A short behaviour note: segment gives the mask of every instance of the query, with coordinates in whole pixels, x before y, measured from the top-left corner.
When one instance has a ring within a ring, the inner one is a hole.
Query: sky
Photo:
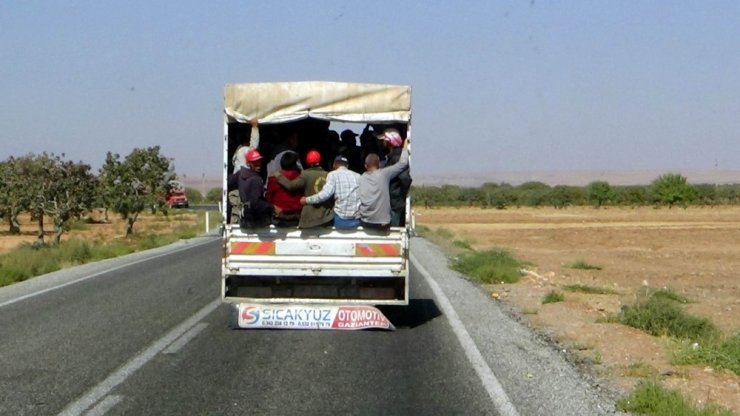
[[[108,151],[125,155],[135,148],[159,145],[182,176],[221,176],[223,136],[223,88],[226,83],[319,80],[412,85],[413,172],[420,175],[462,175],[487,171],[740,169],[740,2],[736,1],[433,1],[69,1],[0,1],[0,160],[29,153],[52,152],[99,167]]]

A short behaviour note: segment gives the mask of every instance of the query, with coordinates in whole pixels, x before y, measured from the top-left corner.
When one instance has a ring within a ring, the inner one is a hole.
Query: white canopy
[[[344,122],[408,122],[411,116],[410,107],[411,103],[410,86],[314,81],[306,82],[291,82],[227,84],[225,88],[224,99],[225,112],[229,121],[245,123],[254,118],[258,119],[260,123],[279,123],[303,119],[308,117],[325,120]]]

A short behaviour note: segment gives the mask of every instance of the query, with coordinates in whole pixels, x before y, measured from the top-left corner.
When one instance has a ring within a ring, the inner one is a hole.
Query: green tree
[[[206,193],[205,200],[208,202],[220,202],[222,199],[222,189],[220,188],[212,188]]]
[[[615,197],[615,193],[612,189],[608,182],[604,181],[594,181],[589,184],[587,188],[587,196],[588,200],[593,206],[597,208],[602,206],[608,203],[612,202]]]
[[[189,202],[190,203],[198,204],[203,202],[203,196],[200,191],[194,188],[187,187],[186,189],[185,187],[185,192]]]
[[[530,181],[522,184],[515,188],[518,204],[528,206],[542,206],[547,202],[547,198],[551,188],[547,184],[536,181]]]
[[[161,205],[163,196],[167,193],[169,181],[175,179],[171,164],[171,160],[161,155],[159,146],[155,146],[144,149],[136,148],[122,161],[119,155],[108,152],[103,166],[100,172],[100,182],[103,189],[104,199],[110,202],[110,207],[126,221],[126,236],[130,236],[133,232],[134,225],[139,215],[144,209]]]
[[[53,221],[55,232],[55,243],[59,244],[62,235],[71,219],[80,218],[82,214],[92,209],[95,200],[97,179],[91,172],[90,166],[81,162],[77,163],[63,160],[62,156],[44,154],[37,158],[37,176],[35,180],[39,186],[34,189],[35,193],[31,202],[32,208],[38,215],[49,217]]]
[[[30,163],[30,155],[22,158],[16,158],[12,157],[0,163],[0,200],[0,217],[5,218],[8,222],[10,234],[20,234],[20,225],[18,219],[20,213],[29,209],[29,201],[28,184],[29,178],[27,170]]]
[[[684,206],[684,207],[693,202],[697,194],[696,190],[688,183],[686,178],[679,174],[668,173],[660,176],[652,184],[651,188],[653,195],[654,201],[658,203],[666,204],[670,207],[677,204]]]
[[[548,192],[546,196],[552,206],[556,208],[561,209],[571,205],[579,204],[583,199],[583,193],[581,188],[562,185],[557,185]]]
[[[615,201],[619,204],[635,206],[644,205],[649,202],[648,190],[646,186],[633,185],[629,186],[619,186],[613,188]]]

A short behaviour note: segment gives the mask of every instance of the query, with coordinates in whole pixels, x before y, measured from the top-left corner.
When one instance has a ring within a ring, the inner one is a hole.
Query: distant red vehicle
[[[166,196],[166,202],[170,208],[188,208],[189,206],[187,195],[186,195],[184,186],[180,183],[173,180],[170,184],[170,190]]]

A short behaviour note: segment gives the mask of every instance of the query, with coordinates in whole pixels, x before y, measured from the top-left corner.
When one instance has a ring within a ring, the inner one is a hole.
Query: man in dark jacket
[[[264,182],[260,174],[262,166],[262,157],[258,150],[249,150],[246,154],[247,167],[242,167],[239,172],[232,176],[231,181],[235,181],[238,189],[241,202],[243,206],[240,224],[243,227],[250,228],[270,225],[273,213],[276,209],[268,202],[263,198]]]
[[[391,214],[391,226],[405,226],[406,200],[412,181],[409,168],[407,166],[399,175],[392,179],[389,186]],[[386,129],[380,137],[389,149],[387,160],[385,166],[391,166],[397,163],[401,158],[403,140],[397,129]]]

